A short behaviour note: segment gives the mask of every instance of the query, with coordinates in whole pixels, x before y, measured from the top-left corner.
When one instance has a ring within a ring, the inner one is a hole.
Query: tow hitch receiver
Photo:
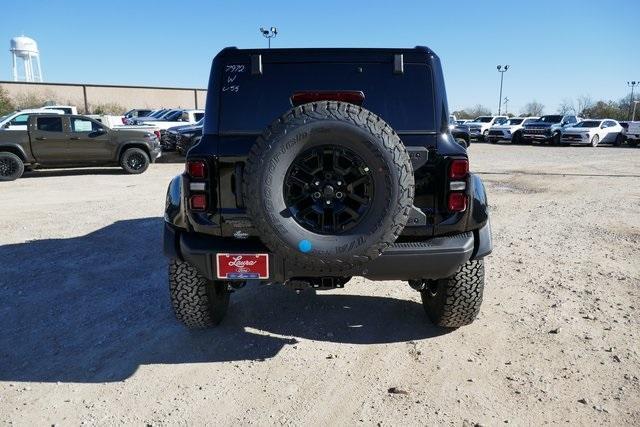
[[[319,278],[297,278],[291,279],[285,282],[284,285],[291,289],[298,291],[307,288],[311,288],[321,290],[325,290],[341,288],[350,280],[350,277],[323,277]]]

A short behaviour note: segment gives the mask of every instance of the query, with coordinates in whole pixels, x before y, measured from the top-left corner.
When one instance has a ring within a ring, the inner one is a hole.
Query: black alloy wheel
[[[133,153],[128,156],[127,160],[127,164],[134,170],[140,170],[145,165],[146,161],[145,157],[140,153]]]
[[[305,229],[318,234],[339,234],[347,232],[359,224],[369,211],[374,193],[374,184],[370,169],[360,157],[347,148],[333,145],[322,145],[310,149],[297,156],[286,173],[283,190],[285,202],[292,217]]]

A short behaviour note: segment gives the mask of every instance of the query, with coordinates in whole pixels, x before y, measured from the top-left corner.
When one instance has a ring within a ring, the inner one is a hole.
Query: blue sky
[[[40,47],[45,81],[206,87],[211,58],[224,46],[258,47],[267,45],[257,30],[261,26],[277,26],[280,33],[273,43],[278,47],[405,47],[427,45],[442,58],[451,110],[481,103],[497,111],[499,78],[495,65],[508,63],[512,67],[505,75],[504,94],[510,98],[509,111],[517,111],[526,103],[534,99],[546,105],[545,112],[554,112],[561,100],[587,94],[596,99],[618,99],[628,94],[627,80],[640,80],[640,54],[638,50],[638,21],[640,0],[591,1],[587,0],[518,2],[490,1],[349,1],[345,0],[299,1],[181,1],[111,0],[107,2],[22,0],[3,3],[0,31],[0,40],[5,39],[5,53],[0,55],[0,80],[11,79],[9,44],[10,37],[22,34],[35,38]]]

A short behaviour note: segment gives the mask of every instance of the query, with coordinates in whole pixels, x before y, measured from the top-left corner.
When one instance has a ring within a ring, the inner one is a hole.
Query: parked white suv
[[[485,140],[486,141],[490,127],[497,124],[501,124],[505,123],[509,118],[505,116],[478,116],[472,123],[468,123],[470,135],[471,139]]]
[[[522,129],[525,124],[535,122],[539,117],[518,117],[516,118],[510,118],[504,123],[491,126],[488,133],[487,138],[489,142],[494,143],[500,140],[507,140],[514,144],[519,144],[522,140]]]
[[[595,147],[600,143],[610,143],[616,145],[621,145],[624,140],[623,127],[617,121],[610,119],[586,119],[571,127],[564,128],[562,132],[561,142],[567,144],[588,144]]]

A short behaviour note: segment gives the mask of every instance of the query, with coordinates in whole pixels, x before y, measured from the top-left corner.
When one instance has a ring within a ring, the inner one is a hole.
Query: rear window
[[[365,96],[363,106],[383,118],[398,132],[409,131],[435,131],[433,84],[432,74],[429,65],[405,63],[403,74],[393,75],[391,64],[377,63],[356,64],[352,63],[264,63],[262,75],[252,75],[248,66],[227,65],[224,70],[221,98],[220,132],[260,133],[275,119],[291,108],[290,96],[297,91],[348,90],[363,91]]]
[[[37,129],[41,131],[56,132],[62,132],[63,130],[62,121],[62,117],[37,117]]]

